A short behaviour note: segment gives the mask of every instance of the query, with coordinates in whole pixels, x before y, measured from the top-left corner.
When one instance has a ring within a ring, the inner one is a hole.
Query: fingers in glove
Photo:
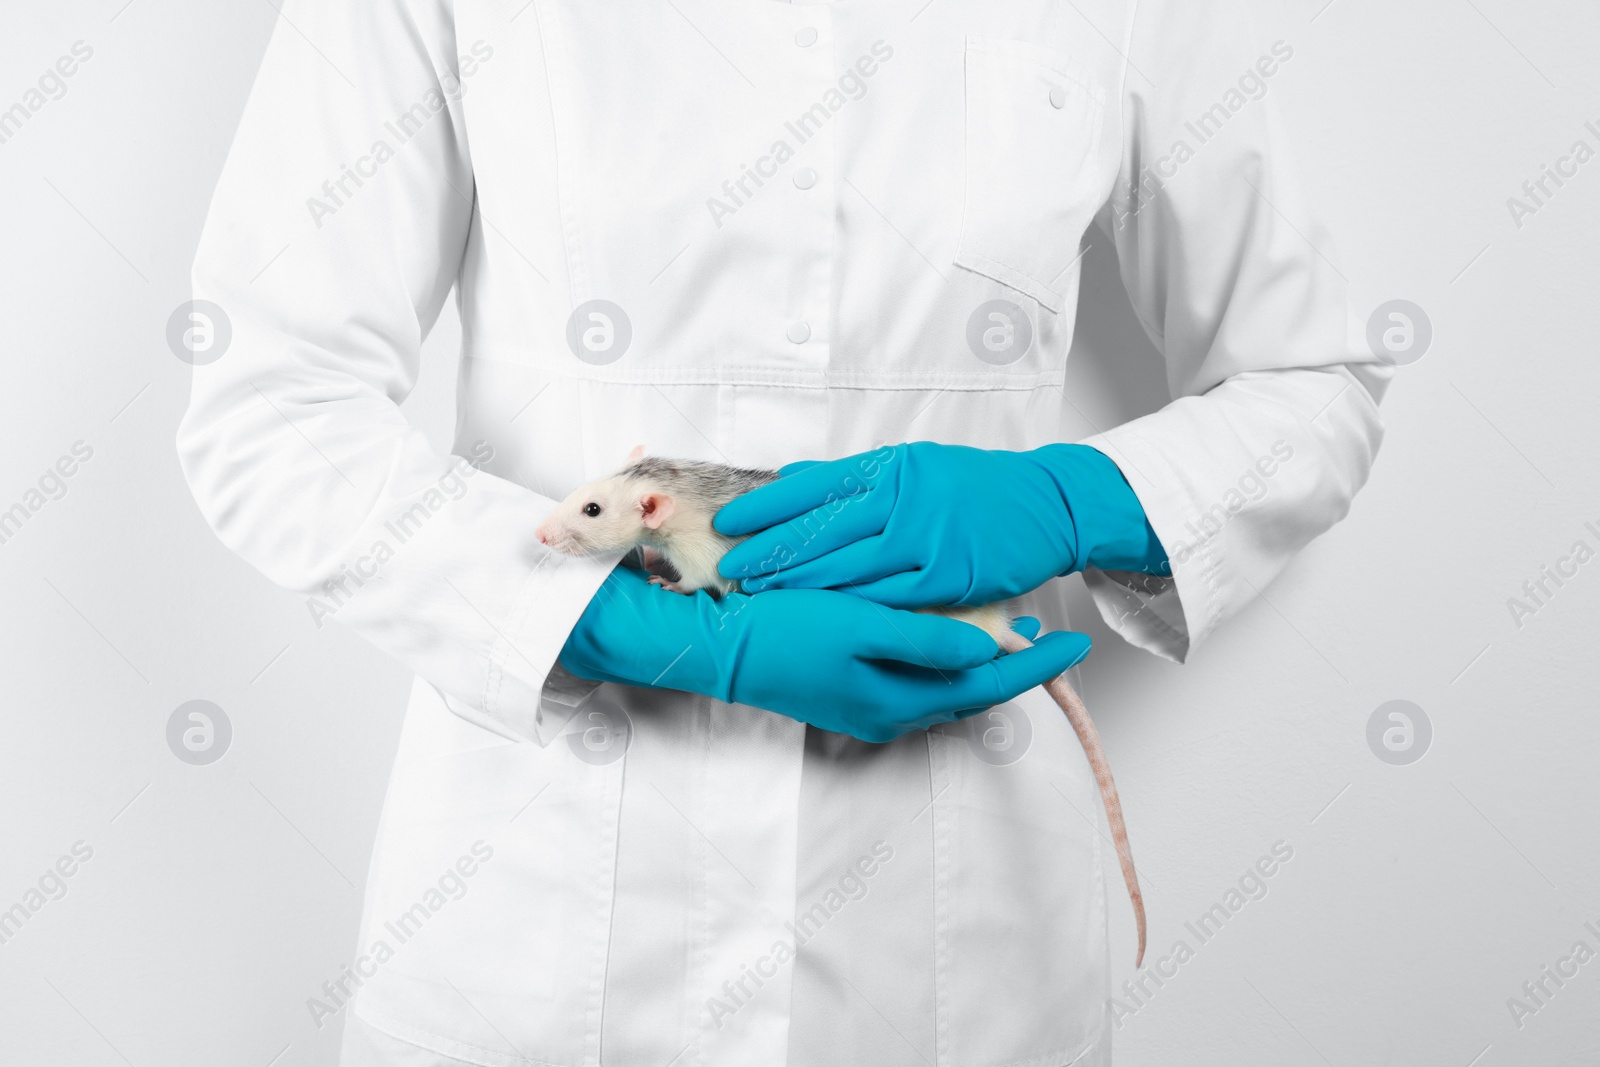
[[[884,536],[874,535],[861,538],[815,558],[774,569],[765,574],[744,581],[744,588],[751,593],[766,589],[832,589],[855,593],[862,583],[870,583],[919,565],[909,551],[897,551]]]
[[[953,717],[960,717],[1008,701],[1072,668],[1088,656],[1092,643],[1088,635],[1071,631],[1055,631],[1041,636],[1030,648],[1009,654],[964,673],[955,680],[942,707]]]
[[[907,676],[921,672],[933,679],[954,679],[994,660],[1000,651],[993,638],[975,625],[940,616],[896,610],[870,605],[872,613],[862,635],[858,653],[861,658],[896,662],[916,669]]]
[[[792,567],[818,558],[856,542],[882,533],[893,502],[884,494],[864,494],[841,499],[757,533],[728,551],[719,564],[719,571],[726,577],[739,580],[770,577]],[[735,505],[742,497],[728,504],[719,515]]]
[[[857,456],[844,459],[814,464],[735,498],[719,510],[713,521],[715,529],[727,536],[742,536],[797,518],[834,500],[867,492],[870,486],[860,469],[862,464]]]

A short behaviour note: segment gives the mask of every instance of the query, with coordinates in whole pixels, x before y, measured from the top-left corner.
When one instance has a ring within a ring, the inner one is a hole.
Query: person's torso
[[[1061,389],[1076,307],[1082,237],[1117,174],[1127,0],[790,4],[693,0],[457,0],[458,51],[483,56],[463,79],[477,211],[459,285],[464,337],[458,445],[491,444],[489,471],[553,497],[620,465],[629,449],[757,466],[844,455],[887,441],[924,439],[1022,449],[1088,432]],[[417,683],[369,883],[360,1015],[423,1049],[482,1065],[899,1064],[1029,1067],[1107,1064],[1105,907],[1094,784],[1070,727],[1040,690],[973,720],[876,747],[817,732],[771,714],[670,692],[603,686],[539,743],[511,743],[454,716],[436,690]],[[1059,591],[1046,586],[1024,605],[1054,629],[1067,624]]]

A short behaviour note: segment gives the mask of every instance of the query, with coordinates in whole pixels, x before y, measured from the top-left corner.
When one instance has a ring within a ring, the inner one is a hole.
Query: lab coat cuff
[[[559,655],[574,625],[622,554],[618,553],[590,558],[571,558],[552,553],[542,556],[523,581],[503,628],[499,629],[490,651],[482,703],[496,730],[516,739],[548,745],[592,692],[596,685],[568,673],[558,664]]]
[[[1172,577],[1124,571],[1086,570],[1084,576],[1086,586],[1105,623],[1131,644],[1181,664],[1220,622],[1219,562],[1212,541],[1186,545],[1183,531],[1196,512],[1181,475],[1168,461],[1162,451],[1127,425],[1082,441],[1106,455],[1116,464],[1138,499],[1152,528],[1169,553]]]

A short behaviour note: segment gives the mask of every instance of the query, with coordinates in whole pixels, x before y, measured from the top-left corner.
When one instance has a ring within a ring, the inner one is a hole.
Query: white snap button
[[[1065,106],[1067,95],[1065,90],[1059,86],[1052,88],[1049,95],[1049,99],[1052,106],[1057,109],[1061,109]]]
[[[789,324],[786,333],[787,338],[793,343],[800,344],[808,340],[811,332],[808,324],[803,321],[796,321]]]
[[[816,184],[818,177],[816,171],[810,168],[801,168],[794,173],[793,182],[796,187],[802,190],[808,190]]]
[[[808,47],[814,44],[818,38],[818,31],[812,27],[806,27],[799,30],[795,35],[795,41],[798,46],[803,47]]]

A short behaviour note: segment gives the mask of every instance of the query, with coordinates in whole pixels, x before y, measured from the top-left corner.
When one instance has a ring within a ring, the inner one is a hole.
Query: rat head
[[[539,542],[567,555],[582,556],[637,547],[647,543],[675,512],[674,498],[660,487],[625,468],[618,474],[581,486],[558,505],[536,532]],[[630,465],[642,457],[644,449],[640,445],[629,456]]]

